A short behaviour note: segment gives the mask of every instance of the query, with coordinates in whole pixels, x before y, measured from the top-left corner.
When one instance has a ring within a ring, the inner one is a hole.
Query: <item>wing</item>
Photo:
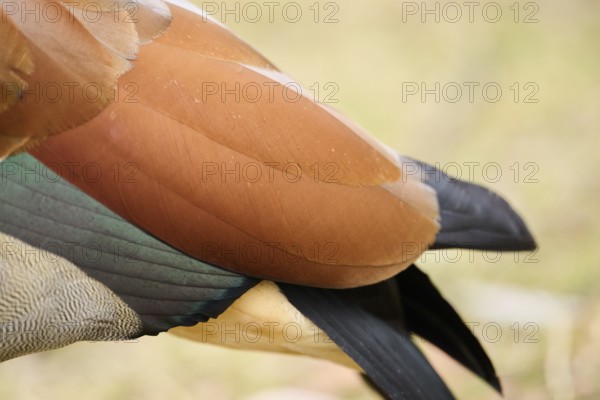
[[[170,245],[195,258],[239,273],[280,281],[326,287],[351,287],[381,281],[404,269],[433,242],[439,225],[436,195],[427,185],[404,173],[395,157],[334,111],[315,103],[290,79],[226,29],[197,14],[170,5],[172,20],[166,31],[150,43],[141,46],[129,72],[115,71],[103,87],[116,79],[108,105],[92,103],[94,109],[77,116],[55,126],[46,121],[53,114],[70,118],[70,109],[80,110],[80,103],[54,105],[39,112],[22,102],[13,105],[10,118],[3,115],[3,125],[13,137],[46,137],[50,138],[31,150],[31,154],[117,214]],[[65,70],[71,70],[68,61],[96,65],[95,50],[90,48],[91,53],[70,53],[67,61],[56,62]],[[28,120],[28,130],[23,132],[17,121]],[[37,84],[38,77],[32,75],[27,84]],[[67,78],[57,75],[59,83]],[[78,38],[78,30],[69,33]]]
[[[77,126],[99,114],[111,102],[115,100],[114,86],[122,74],[132,67],[130,60],[136,57],[141,44],[160,34],[170,24],[170,14],[165,4],[158,0],[131,1],[119,0],[84,0],[72,3],[60,2],[52,0],[38,0],[34,3],[0,2],[0,30],[3,40],[0,58],[0,159],[18,151],[32,146],[47,137]],[[46,10],[48,15],[41,19],[39,10]]]
[[[217,316],[233,303],[239,296],[255,285],[257,281],[201,262],[184,255],[133,226],[47,169],[43,164],[25,153],[11,158],[0,164],[0,231],[33,246],[37,251],[23,255],[35,262],[52,261],[60,257],[74,264],[94,279],[104,284],[133,310],[140,318],[142,326],[137,335],[156,334],[174,326],[191,325]],[[1,253],[3,258],[24,253],[20,248],[2,242]],[[76,307],[94,307],[93,302],[78,298]],[[46,270],[40,265],[37,275],[44,276]],[[10,290],[17,293],[20,287],[18,283]],[[12,274],[10,267],[3,272]]]

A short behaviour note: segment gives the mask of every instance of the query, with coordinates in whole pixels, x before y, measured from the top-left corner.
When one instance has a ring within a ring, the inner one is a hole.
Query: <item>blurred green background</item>
[[[427,253],[419,262],[474,330],[495,363],[508,399],[600,399],[600,244],[600,219],[598,195],[600,191],[600,101],[599,3],[594,1],[497,3],[503,14],[494,24],[496,7],[475,6],[470,23],[469,8],[459,1],[462,16],[457,19],[456,6],[437,2],[439,16],[423,13],[423,7],[434,11],[437,3],[391,1],[361,2],[298,1],[284,16],[280,2],[270,23],[264,2],[258,2],[264,15],[256,23],[254,11],[238,2],[239,14],[223,14],[224,6],[233,11],[236,1],[209,3],[217,17],[307,88],[319,89],[318,97],[343,111],[377,137],[401,153],[432,163],[459,177],[482,184],[504,195],[526,219],[541,247],[536,254],[503,254],[468,252]],[[56,351],[24,357],[0,365],[0,399],[354,399],[377,398],[353,372],[326,362],[299,357],[233,351],[189,342],[165,334],[131,343],[82,343]],[[425,351],[459,399],[499,398],[490,389],[440,352],[424,344]],[[434,93],[408,95],[406,88],[435,89],[437,81],[440,86],[438,102]],[[290,23],[297,7],[303,11],[299,23]],[[468,85],[474,85],[473,100],[469,100]],[[503,90],[497,102],[493,88]],[[463,90],[457,99],[456,86]]]

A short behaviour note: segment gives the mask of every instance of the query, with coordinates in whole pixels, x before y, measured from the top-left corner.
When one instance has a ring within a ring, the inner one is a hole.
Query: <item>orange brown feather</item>
[[[287,78],[255,51],[220,26],[193,13],[171,5],[172,23],[165,33],[141,49],[132,69],[118,78],[119,87],[134,88],[129,101],[120,96],[89,121],[48,139],[30,152],[89,194],[128,220],[189,255],[234,271],[271,280],[323,287],[353,287],[381,281],[408,267],[433,241],[439,227],[436,194],[422,183],[404,174],[396,159],[343,117],[301,95],[291,101],[282,82]],[[220,90],[251,85],[265,90],[255,101],[237,101],[236,95],[206,94],[216,86]],[[97,163],[104,176],[94,180],[60,167],[69,164],[82,166]],[[133,180],[116,182],[108,172],[129,163],[137,172]]]
[[[2,31],[8,31],[8,46],[0,50],[0,95],[0,158],[16,153],[47,137],[80,125],[98,114],[115,99],[115,86],[118,78],[131,67],[130,61],[139,52],[140,38],[139,31],[147,35],[157,35],[168,26],[170,19],[166,5],[162,14],[144,3],[121,0],[83,0],[75,2],[60,2],[53,0],[38,0],[27,2],[1,2]],[[151,28],[135,23],[131,12],[145,10],[146,14],[159,14]],[[16,68],[23,72],[18,80],[5,78],[16,67],[10,63],[10,57],[15,58],[15,54],[28,62],[25,69]],[[17,93],[19,102],[13,101],[12,93]],[[1,62],[8,57],[9,63]]]

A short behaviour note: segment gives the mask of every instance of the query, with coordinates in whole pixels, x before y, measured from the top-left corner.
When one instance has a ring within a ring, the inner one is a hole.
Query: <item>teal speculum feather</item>
[[[129,223],[78,189],[55,174],[43,164],[28,154],[19,154],[0,163],[0,231],[15,237],[31,245],[64,258],[76,265],[90,276],[106,285],[130,306],[141,318],[143,325],[142,334],[157,334],[176,326],[189,326],[219,315],[247,290],[259,281],[199,261],[172,248]]]

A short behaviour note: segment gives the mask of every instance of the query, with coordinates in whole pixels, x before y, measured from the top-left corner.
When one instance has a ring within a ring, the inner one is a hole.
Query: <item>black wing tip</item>
[[[487,240],[483,238],[477,241],[470,240],[466,238],[463,240],[457,239],[456,234],[449,238],[441,231],[436,240],[429,248],[431,250],[435,250],[452,248],[463,249],[482,250],[516,252],[529,251],[534,251],[538,249],[538,245],[533,237],[511,238],[498,240],[496,239],[491,239]]]
[[[522,220],[521,221],[523,227],[521,232],[521,236],[515,239],[515,246],[513,251],[533,251],[538,249],[538,245],[537,242],[530,231]]]
[[[494,368],[490,359],[491,370],[485,369],[479,371],[476,375],[480,378],[500,395],[503,395],[503,389],[501,381]]]
[[[462,222],[450,213],[442,211],[441,228],[431,249],[458,248],[463,248],[479,250],[512,251],[533,251],[538,249],[538,244],[531,232],[521,217],[514,211],[510,205],[498,196],[498,199],[503,201],[498,206],[503,209],[503,214],[502,221],[497,221],[493,226],[493,230],[487,230],[475,226],[461,231],[454,230],[451,228]]]
[[[322,330],[328,334],[330,338],[360,366],[368,377],[366,382],[385,399],[415,400],[436,399],[454,399],[453,395],[423,354],[410,338],[405,330],[398,330],[386,321],[367,311],[353,301],[348,301],[347,293],[355,293],[353,289],[336,290],[315,288],[277,283],[291,303]]]
[[[486,381],[498,394],[502,396],[504,395],[502,385],[500,380],[498,376],[494,374],[493,376],[488,378]]]
[[[499,250],[512,251],[531,251],[537,249],[537,244],[530,230],[524,220],[504,198],[490,190],[488,190],[490,196],[496,198],[497,207],[503,214],[504,226],[498,224],[498,233],[504,236],[504,242]]]
[[[536,242],[524,221],[505,199],[491,190],[476,184],[453,178],[435,167],[419,161],[402,156],[398,156],[398,160],[405,166],[410,166],[410,171],[417,174],[423,183],[431,187],[437,194],[440,209],[441,223],[441,229],[431,249],[456,248],[463,248],[483,250],[514,251],[531,251],[537,249]]]
[[[457,184],[462,190],[470,195],[473,209],[466,213],[460,213],[450,209],[445,209],[443,205],[441,211],[441,229],[432,248],[466,248],[482,250],[513,251],[532,251],[537,249],[538,245],[527,225],[522,218],[504,198],[490,190],[467,182],[458,182]],[[443,196],[444,192],[437,195]]]
[[[492,362],[479,341],[468,327],[464,324],[463,320],[453,307],[441,294],[427,274],[413,265],[396,276],[395,280],[402,297],[407,327],[411,332],[421,337],[437,347],[476,375],[502,395],[502,387]]]

